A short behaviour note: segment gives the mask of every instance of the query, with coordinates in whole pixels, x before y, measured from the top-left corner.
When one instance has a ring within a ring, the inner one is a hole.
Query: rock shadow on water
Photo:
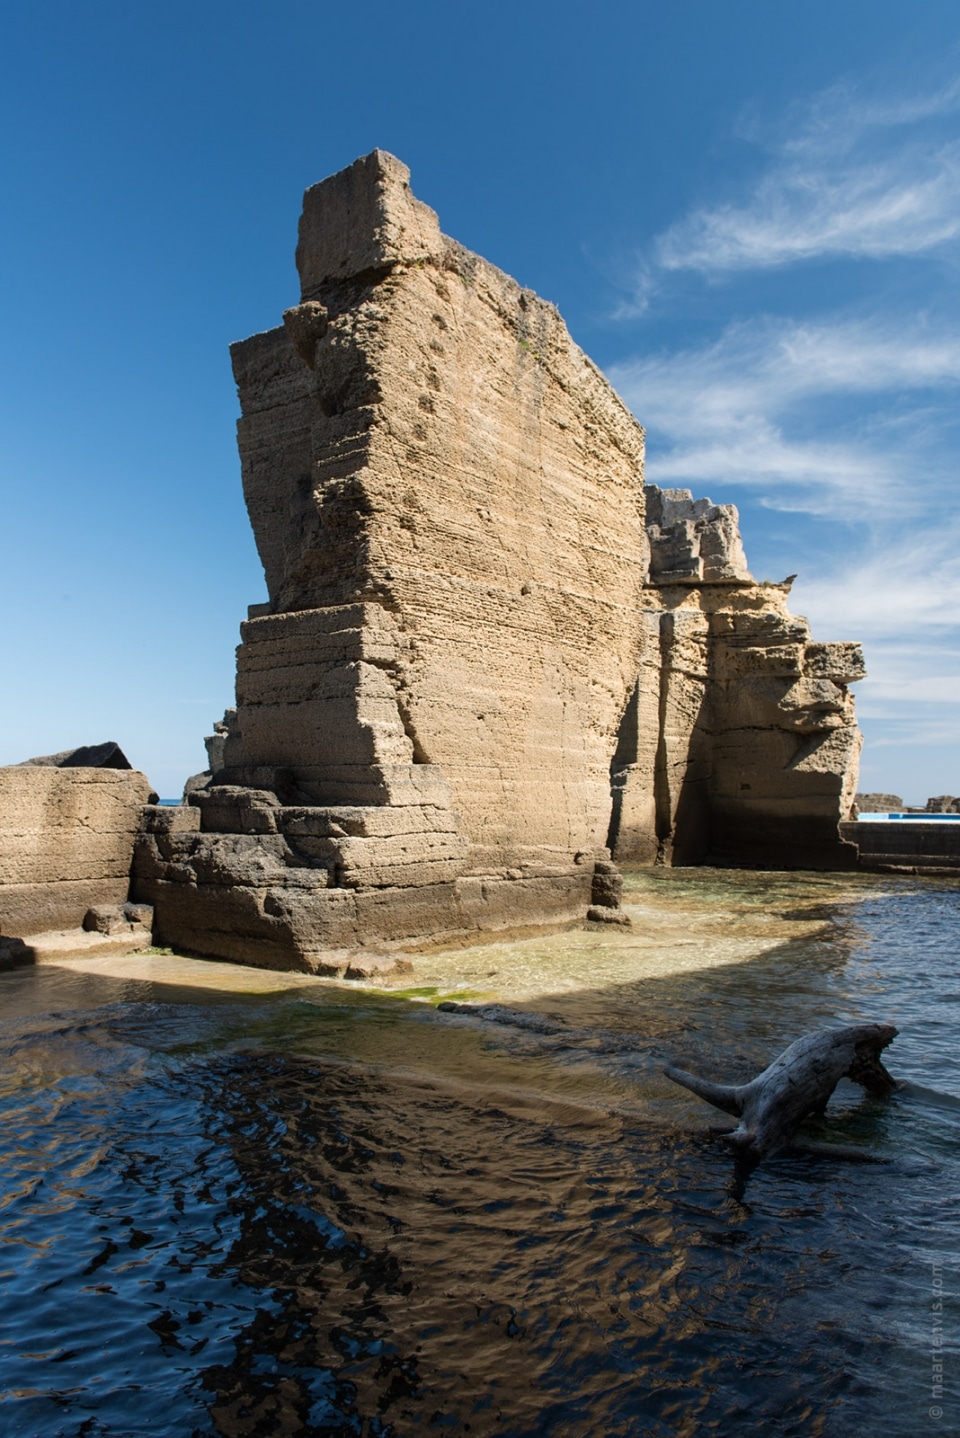
[[[786,1413],[806,1432],[811,1372],[781,1369],[760,1400],[739,1375],[748,1348],[753,1362],[763,1362],[756,1318],[777,1308],[775,1294],[741,1294],[745,1254],[782,1246],[786,1225],[817,1210],[816,1202],[785,1204],[750,1230],[751,1214],[713,1188],[717,1154],[678,1142],[676,1133],[624,1127],[614,1134],[609,1121],[573,1135],[543,1116],[522,1116],[441,1088],[333,1068],[291,1056],[264,1056],[208,1071],[209,1104],[220,1106],[227,1085],[232,1106],[213,1121],[244,1181],[232,1205],[241,1229],[226,1262],[245,1286],[270,1293],[271,1305],[234,1336],[235,1358],[204,1371],[200,1382],[219,1432],[418,1432],[432,1426],[459,1433],[612,1432],[670,1432],[678,1407],[723,1425],[746,1407],[771,1422]],[[824,1371],[819,1414],[837,1385]],[[728,1332],[715,1343],[718,1299]]]

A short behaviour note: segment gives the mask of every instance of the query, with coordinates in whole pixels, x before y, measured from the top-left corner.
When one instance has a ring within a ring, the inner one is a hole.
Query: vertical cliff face
[[[660,491],[647,486],[652,578],[645,594],[649,661],[630,706],[642,717],[634,730],[627,711],[612,769],[614,800],[611,842],[618,859],[645,862],[699,863],[705,861],[835,867],[855,863],[855,849],[839,839],[838,822],[848,816],[854,797],[861,739],[848,686],[866,673],[859,644],[814,642],[807,622],[786,608],[790,584],[757,584],[746,569],[735,507],[694,500],[688,491]]]
[[[277,328],[232,347],[242,411],[239,432],[244,491],[271,597],[242,627],[235,715],[211,748],[220,763],[212,784],[190,795],[201,822],[150,815],[138,856],[139,892],[156,903],[158,933],[167,941],[263,963],[317,963],[330,946],[442,937],[476,930],[582,918],[592,900],[600,913],[616,886],[604,865],[610,813],[609,764],[644,642],[638,620],[649,565],[642,481],[643,431],[547,303],[441,233],[435,214],[411,195],[406,166],[379,150],[306,192],[297,253],[302,295]]]
[[[475,866],[571,857],[604,844],[609,819],[609,752],[638,663],[637,616],[647,567],[642,488],[643,431],[569,335],[555,308],[441,234],[434,214],[410,195],[407,169],[391,156],[376,152],[306,193],[298,249],[303,301],[286,315],[286,326],[233,348],[244,416],[239,429],[245,491],[268,581],[272,613],[245,626],[238,700],[239,740],[228,744],[227,762],[237,770],[272,763],[287,764],[317,800],[370,802],[369,766],[434,765],[450,787]],[[297,634],[326,632],[362,635],[344,664],[320,653],[278,685],[264,664]]]

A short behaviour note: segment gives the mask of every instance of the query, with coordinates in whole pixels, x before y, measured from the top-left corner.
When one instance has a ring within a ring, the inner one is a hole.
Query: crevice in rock
[[[417,733],[408,703],[398,686],[396,693],[398,712],[404,731],[412,746],[414,764],[429,764],[433,762],[427,753]]]
[[[617,733],[617,744],[610,766],[611,811],[606,843],[612,854],[615,850],[619,839],[622,820],[623,800],[623,791],[629,765],[636,763],[639,739],[639,714],[640,682],[639,678],[627,702]]]

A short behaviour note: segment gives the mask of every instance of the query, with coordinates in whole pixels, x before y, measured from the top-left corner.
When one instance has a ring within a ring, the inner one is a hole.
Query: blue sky
[[[298,295],[293,253],[302,189],[378,145],[409,163],[415,192],[438,210],[444,230],[558,304],[577,340],[607,372],[649,431],[648,478],[740,505],[747,556],[758,578],[800,573],[792,595],[820,638],[862,638],[871,677],[856,688],[866,742],[861,787],[896,791],[912,802],[960,789],[960,431],[960,10],[926,0],[672,0],[666,3],[365,4],[181,0],[7,0],[0,18],[0,264],[0,465],[3,593],[1,762],[114,737],[165,795],[206,762],[201,738],[231,699],[238,620],[266,593],[240,494],[229,342],[273,325]]]

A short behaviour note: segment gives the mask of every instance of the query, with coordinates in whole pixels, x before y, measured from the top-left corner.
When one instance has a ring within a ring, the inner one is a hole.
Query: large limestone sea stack
[[[746,572],[733,508],[643,486],[643,431],[596,367],[574,344],[555,308],[443,234],[433,211],[412,196],[406,166],[377,150],[306,192],[297,251],[302,296],[278,327],[234,346],[243,488],[271,598],[242,625],[235,711],[216,745],[215,773],[182,810],[148,810],[135,865],[137,896],[155,904],[158,940],[206,953],[277,966],[330,966],[330,951],[427,942],[583,918],[592,899],[614,914],[616,885],[608,848],[643,861],[763,855],[765,862],[844,863],[856,853],[837,838],[854,790],[859,736],[845,685],[863,671],[855,646],[812,645],[806,623],[787,614],[784,587],[757,585]]]

